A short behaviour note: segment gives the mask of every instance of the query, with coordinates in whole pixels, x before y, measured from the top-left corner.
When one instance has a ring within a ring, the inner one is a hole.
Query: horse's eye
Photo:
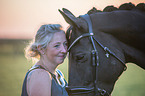
[[[85,62],[87,59],[85,54],[79,54],[75,56],[76,58],[75,57],[76,62],[81,63]]]
[[[84,55],[78,55],[77,57],[76,55],[76,60],[82,60],[84,57]]]

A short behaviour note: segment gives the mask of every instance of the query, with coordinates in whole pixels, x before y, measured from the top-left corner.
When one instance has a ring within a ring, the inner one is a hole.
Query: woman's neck
[[[52,73],[55,74],[56,70],[57,65],[56,67],[56,65],[44,60],[45,59],[40,58],[40,59],[36,64],[36,65],[40,65],[44,68],[46,69],[44,70],[48,70],[47,71]]]

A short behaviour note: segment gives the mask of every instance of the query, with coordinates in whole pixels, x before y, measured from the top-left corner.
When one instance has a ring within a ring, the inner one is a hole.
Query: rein
[[[68,51],[70,51],[70,50],[74,45],[76,42],[85,37],[90,37],[93,48],[93,50],[91,52],[92,59],[92,63],[94,75],[94,86],[92,87],[73,87],[67,86],[66,89],[68,92],[68,93],[73,95],[74,94],[85,94],[93,92],[95,93],[95,96],[97,96],[99,92],[102,96],[105,96],[103,95],[107,96],[106,95],[109,96],[109,94],[106,90],[99,88],[98,88],[97,84],[98,78],[98,74],[99,58],[98,51],[97,51],[94,41],[95,40],[100,47],[103,48],[106,53],[106,56],[108,59],[109,55],[115,56],[114,57],[118,60],[119,60],[124,67],[124,70],[128,69],[127,68],[125,64],[125,62],[124,62],[119,58],[110,50],[109,49],[109,48],[103,46],[98,40],[94,38],[94,35],[92,27],[92,23],[89,15],[87,14],[80,16],[81,17],[88,23],[89,31],[89,33],[82,34],[82,35],[75,39],[71,45],[69,46]]]

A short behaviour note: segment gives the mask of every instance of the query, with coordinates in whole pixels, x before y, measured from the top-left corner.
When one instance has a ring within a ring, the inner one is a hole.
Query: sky
[[[77,16],[86,14],[91,8],[95,7],[100,10],[104,10],[102,9],[109,5],[115,5],[113,6],[118,7],[122,4],[131,2],[136,5],[139,3],[145,3],[145,0],[0,0],[0,39],[32,39],[39,28],[42,24],[61,24],[65,30],[67,29],[68,25],[65,21],[62,16],[59,12],[58,9],[66,8],[69,10],[77,17]]]

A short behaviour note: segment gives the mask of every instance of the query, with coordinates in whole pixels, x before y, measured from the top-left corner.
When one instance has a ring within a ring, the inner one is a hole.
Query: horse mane
[[[135,5],[130,2],[129,3],[125,3],[121,5],[120,4],[119,10],[130,10],[135,9]]]
[[[111,5],[112,6],[108,6],[103,9],[103,12],[109,12],[113,11],[118,10],[118,8]]]
[[[92,14],[98,12],[103,12],[101,10],[97,10],[94,6],[92,9],[87,12],[87,14]]]
[[[145,12],[145,3],[140,3],[136,6],[136,10],[137,9],[141,11]]]
[[[103,10],[104,11],[98,10],[94,7],[87,12],[87,14],[90,14],[88,15],[98,12],[110,12],[118,10],[138,10],[144,12],[145,12],[145,3],[140,3],[135,6],[133,3],[129,2],[130,3],[125,3],[120,5],[118,8],[113,6],[113,5],[106,6]]]

